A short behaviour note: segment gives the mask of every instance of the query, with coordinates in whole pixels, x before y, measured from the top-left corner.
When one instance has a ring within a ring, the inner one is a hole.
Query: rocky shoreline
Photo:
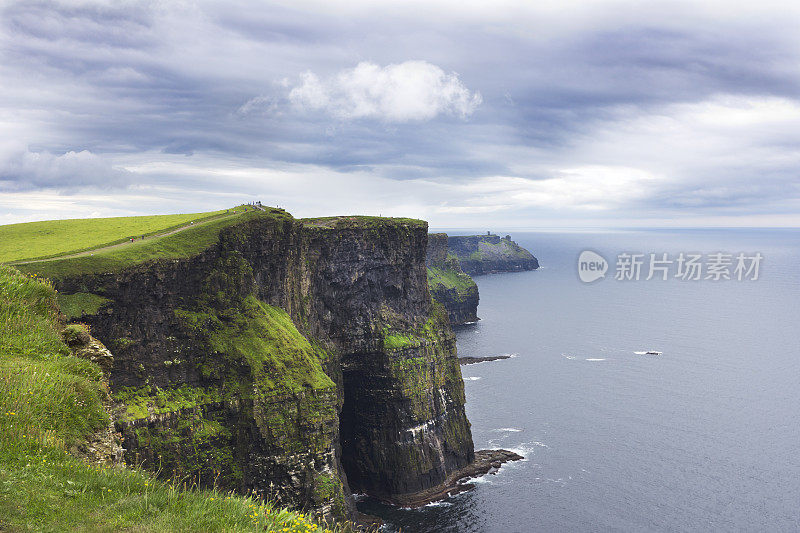
[[[459,357],[459,364],[463,366],[466,365],[476,364],[485,362],[508,359],[513,357],[510,355],[500,355],[498,356],[477,357],[467,356],[463,357]]]
[[[476,485],[468,482],[469,479],[478,477],[488,474],[494,475],[504,463],[524,459],[524,457],[512,451],[501,449],[493,450],[479,450],[475,452],[475,458],[473,462],[450,474],[445,481],[436,486],[414,494],[401,496],[395,496],[386,500],[387,503],[408,508],[417,508],[472,489]]]

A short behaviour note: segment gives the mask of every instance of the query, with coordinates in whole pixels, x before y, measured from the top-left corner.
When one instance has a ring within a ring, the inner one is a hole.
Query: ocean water
[[[474,490],[418,510],[397,509],[367,500],[359,504],[361,510],[384,517],[389,531],[420,532],[645,531],[800,531],[800,230],[659,230],[604,233],[514,233],[513,238],[540,258],[541,270],[476,277],[480,292],[479,323],[457,330],[459,356],[515,355],[510,359],[462,367],[476,449],[495,447],[517,450],[526,460],[504,466],[499,473],[479,479]],[[617,253],[624,252],[762,252],[758,281],[615,281],[613,271]],[[599,252],[612,264],[606,278],[586,285],[577,278],[577,257],[584,248]],[[635,351],[662,350],[662,356],[637,355]]]

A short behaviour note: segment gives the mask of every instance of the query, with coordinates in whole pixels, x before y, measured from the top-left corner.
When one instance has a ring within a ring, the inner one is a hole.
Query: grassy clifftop
[[[427,222],[418,219],[390,217],[360,216],[332,216],[328,217],[310,218],[299,219],[305,226],[324,229],[340,229],[357,228],[361,229],[375,227],[386,227],[389,225],[402,225],[414,227],[427,227]]]
[[[139,238],[173,230],[192,222],[196,223],[225,215],[227,210],[210,212],[185,214],[124,217],[42,221],[0,226],[0,262],[23,261],[70,254],[123,242],[132,237]]]
[[[236,224],[267,217],[284,220],[291,220],[292,216],[282,210],[266,208],[266,211],[254,210],[242,211],[238,208],[236,214],[222,214],[213,218],[199,222],[185,229],[153,238],[136,240],[115,246],[96,248],[95,252],[75,257],[71,256],[14,265],[20,270],[29,273],[35,273],[42,277],[56,279],[68,276],[118,271],[124,268],[149,261],[163,259],[176,259],[196,255],[216,243],[222,230]],[[72,249],[77,247],[79,241],[73,241]]]
[[[62,340],[56,294],[50,282],[27,276],[12,268],[0,266],[0,481],[0,531],[254,531],[311,532],[325,529],[302,514],[286,511],[259,500],[211,490],[194,490],[177,480],[163,482],[140,470],[120,466],[92,465],[67,452],[107,423],[108,416],[103,404],[106,393],[102,370],[93,363],[74,356]]]

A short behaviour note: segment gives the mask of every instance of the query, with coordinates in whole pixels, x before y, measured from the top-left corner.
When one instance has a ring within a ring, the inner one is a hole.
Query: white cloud
[[[301,83],[292,88],[289,94],[290,101],[299,108],[307,110],[322,110],[340,119],[374,118],[392,122],[405,122],[430,120],[440,114],[448,114],[466,118],[483,102],[480,93],[470,91],[461,81],[456,73],[447,73],[439,67],[424,61],[406,61],[382,67],[370,62],[362,62],[352,69],[345,69],[330,79],[322,80],[314,73],[308,72],[301,77]]]
[[[77,152],[71,151],[58,155],[47,152],[32,152],[28,150],[17,150],[0,153],[0,191],[16,191],[37,188],[53,188],[68,190],[86,186],[115,187],[127,185],[130,176],[127,171],[113,167],[108,161],[86,150]]]

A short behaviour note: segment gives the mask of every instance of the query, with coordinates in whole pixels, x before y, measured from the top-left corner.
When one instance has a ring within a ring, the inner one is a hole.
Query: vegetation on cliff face
[[[239,490],[252,490],[300,506],[319,509],[340,518],[348,515],[343,481],[334,473],[339,403],[336,385],[322,367],[330,355],[325,348],[302,335],[286,312],[257,298],[254,267],[237,248],[248,243],[235,227],[225,234],[225,245],[213,261],[204,260],[198,288],[163,310],[173,316],[169,356],[162,361],[150,361],[137,378],[125,377],[134,386],[118,387],[114,397],[128,406],[121,419],[128,455],[165,477],[182,476],[194,478],[204,486],[214,482]],[[292,487],[292,479],[302,480],[299,487]],[[136,338],[129,345],[134,346],[146,339]]]
[[[434,299],[444,305],[447,310],[451,323],[455,325],[477,320],[477,308],[479,300],[478,287],[469,275],[463,272],[458,257],[454,254],[448,251],[448,238],[445,233],[428,234],[428,247],[426,255],[426,260],[429,290]]]
[[[102,372],[96,364],[74,356],[62,339],[55,289],[50,282],[26,276],[11,268],[0,266],[0,481],[0,528],[4,531],[115,531],[119,530],[200,532],[211,531],[273,531],[305,533],[324,529],[305,515],[280,509],[257,499],[211,490],[198,490],[175,479],[163,482],[140,470],[116,466],[89,464],[67,452],[107,423],[108,416],[103,405],[107,392]]]
[[[76,253],[83,251],[124,242],[133,237],[139,238],[170,231],[192,222],[196,223],[227,214],[225,210],[213,212],[186,214],[101,218],[43,221],[6,225],[0,226],[0,262],[23,261]]]
[[[57,301],[61,311],[68,320],[78,319],[84,315],[91,315],[95,314],[106,304],[111,301],[106,298],[95,294],[82,292],[68,295],[59,293]]]
[[[475,296],[477,286],[470,276],[464,273],[450,269],[436,268],[428,268],[428,281],[430,289],[432,293],[437,293],[443,290],[451,290],[455,291],[455,297],[460,301],[464,301]]]
[[[127,404],[117,426],[123,434],[126,460],[160,472],[159,480],[194,480],[201,487],[219,486],[260,495],[326,516],[348,517],[353,504],[342,472],[357,472],[358,487],[381,495],[406,494],[434,486],[473,458],[473,447],[464,409],[463,384],[455,354],[455,341],[443,310],[432,305],[423,261],[428,226],[422,220],[367,217],[331,217],[297,222],[284,212],[255,212],[214,220],[174,234],[95,252],[94,256],[73,257],[20,265],[32,271],[45,272],[67,293],[59,298],[68,314],[91,325],[94,334],[115,351],[112,378],[116,399]],[[347,422],[338,414],[348,403]]]
[[[411,325],[390,315],[384,317],[381,351],[353,363],[380,368],[380,378],[373,383],[364,383],[358,393],[362,402],[373,400],[374,406],[363,406],[359,416],[350,415],[347,402],[342,416],[353,426],[348,432],[348,445],[359,452],[356,456],[362,464],[345,455],[350,485],[393,502],[393,497],[416,492],[428,488],[419,478],[404,476],[404,472],[413,471],[435,479],[471,462],[473,453],[470,426],[464,414],[464,386],[455,352],[455,338],[450,327],[447,312],[442,305],[434,302],[421,324]],[[369,442],[381,438],[381,426],[371,420],[391,416],[403,421],[402,430],[392,436],[392,453],[370,446]],[[379,412],[379,397],[396,411],[390,415]],[[349,379],[358,379],[360,372],[353,367],[345,376],[345,388]],[[384,473],[392,479],[376,478],[372,472]]]
[[[257,393],[264,394],[302,393],[308,390],[333,389],[335,385],[322,369],[321,362],[327,357],[319,346],[312,345],[296,328],[285,310],[267,305],[250,295],[242,300],[237,307],[227,308],[225,314],[217,314],[210,308],[198,311],[177,310],[176,314],[193,330],[206,338],[211,349],[223,357],[205,362],[202,370],[206,377],[223,378],[232,364],[245,362],[251,370]]]

